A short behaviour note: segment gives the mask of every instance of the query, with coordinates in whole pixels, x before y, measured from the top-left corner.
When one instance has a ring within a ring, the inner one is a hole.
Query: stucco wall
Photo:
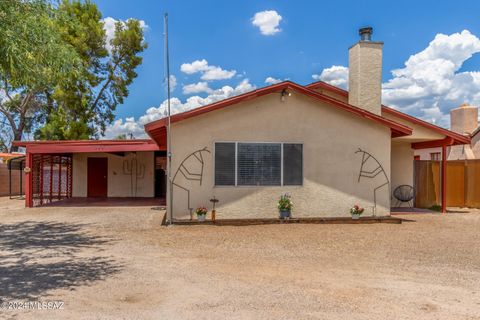
[[[173,209],[175,218],[184,218],[189,216],[187,193],[183,188],[190,190],[190,207],[206,206],[212,208],[209,200],[214,196],[219,199],[217,214],[220,218],[274,217],[278,215],[276,203],[280,195],[286,192],[290,193],[295,206],[293,212],[294,216],[348,216],[350,207],[355,204],[366,207],[365,215],[371,215],[373,211],[373,188],[385,182],[382,174],[372,179],[363,178],[358,182],[362,153],[355,153],[360,148],[369,152],[377,158],[390,179],[390,129],[294,92],[282,103],[278,92],[173,124],[172,129],[173,174],[177,173],[180,163],[193,152],[207,147],[208,151],[201,152],[203,158],[190,157],[183,163],[190,173],[198,173],[202,170],[200,160],[204,161],[202,182],[186,180],[183,174],[178,173],[174,182],[182,187],[175,187],[173,192],[174,204]],[[304,169],[304,186],[264,187],[214,187],[213,143],[222,141],[253,142],[284,142],[303,143]],[[382,188],[377,195],[377,215],[389,215],[390,196],[388,188]],[[372,159],[366,163],[365,169],[372,170],[377,166]]]
[[[88,157],[104,157],[108,158],[108,197],[154,197],[154,156],[153,152],[137,152],[136,155],[133,153],[127,153],[124,157],[117,155],[102,153],[78,153],[73,155],[73,182],[72,193],[74,197],[87,197],[87,161]],[[136,180],[135,175],[131,175],[124,172],[124,166],[131,166],[136,156],[137,161],[138,177]],[[145,173],[142,175],[143,169]]]
[[[404,143],[392,142],[391,159],[391,189],[392,193],[398,185],[407,185],[414,186],[414,151],[411,147],[409,143]]]

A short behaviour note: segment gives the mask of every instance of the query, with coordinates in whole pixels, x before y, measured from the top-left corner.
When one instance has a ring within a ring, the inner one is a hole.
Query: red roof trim
[[[436,132],[445,135],[454,139],[454,144],[470,144],[470,138],[466,136],[457,133],[443,128],[427,122],[420,119],[401,112],[392,108],[382,105],[382,112],[384,112],[405,120],[409,121],[415,124],[419,125]],[[343,96],[348,97],[348,91],[329,84],[322,81],[318,81],[310,84],[305,87],[312,89],[316,89],[321,88],[339,94]]]
[[[338,87],[334,86],[322,81],[318,81],[307,85],[305,87],[309,89],[314,90],[320,88],[330,91],[343,96],[348,97],[348,91]]]
[[[446,138],[438,140],[412,143],[411,145],[412,149],[423,149],[440,147],[452,145],[455,143],[454,139],[450,137],[446,137]]]
[[[314,91],[289,81],[285,81],[277,84],[259,89],[234,97],[201,107],[185,112],[173,115],[170,120],[173,123],[216,110],[251,99],[262,96],[267,94],[286,89],[291,89],[320,101],[326,102],[331,105],[335,106],[364,118],[368,119],[389,127],[392,131],[392,136],[402,136],[411,134],[412,130],[408,127],[360,108],[356,107]],[[160,133],[161,129],[167,125],[167,119],[164,118],[145,125],[145,129],[150,136],[154,138],[156,133]]]
[[[470,138],[449,130],[440,127],[427,122],[394,109],[386,106],[382,106],[382,112],[384,112],[405,120],[409,121],[415,124],[419,125],[436,132],[447,136],[455,140],[453,144],[470,144]]]
[[[139,140],[76,140],[54,141],[14,141],[13,146],[27,147],[27,153],[75,153],[98,152],[124,152],[147,151],[155,151],[160,150],[156,143],[152,140],[148,139],[143,139]]]

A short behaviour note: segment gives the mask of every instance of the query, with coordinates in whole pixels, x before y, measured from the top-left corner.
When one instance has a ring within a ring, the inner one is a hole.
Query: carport
[[[130,203],[136,200],[155,199],[155,172],[160,150],[156,143],[148,139],[140,140],[88,140],[66,141],[26,141],[14,142],[15,146],[26,148],[25,169],[25,203],[26,207],[40,206],[75,198],[79,199],[67,201],[71,204],[77,204],[93,202],[100,204],[116,203],[108,200],[121,199],[129,199]]]

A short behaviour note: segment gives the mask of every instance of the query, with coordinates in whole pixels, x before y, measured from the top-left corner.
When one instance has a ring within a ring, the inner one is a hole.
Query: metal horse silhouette
[[[359,183],[362,177],[372,179],[378,176],[383,174],[383,179],[380,181],[380,184],[374,188],[373,197],[374,195],[374,210],[373,215],[376,215],[376,207],[377,203],[376,200],[376,196],[377,190],[387,185],[389,190],[389,180],[387,175],[383,167],[377,159],[372,155],[366,151],[359,148],[355,153],[362,153],[362,159],[361,166],[359,172],[358,181]],[[371,171],[364,168],[375,168]],[[373,164],[370,163],[373,161]]]
[[[205,162],[202,153],[206,152],[210,153],[206,146],[202,149],[197,150],[185,157],[179,166],[172,180],[172,185],[173,185],[183,190],[187,193],[187,207],[190,212],[190,219],[193,219],[192,215],[193,209],[190,203],[190,190],[184,186],[183,186],[175,182],[179,174],[189,181],[198,181],[201,187],[202,183]],[[200,172],[194,172],[194,168],[187,168],[189,163],[191,167],[190,159],[200,164]]]

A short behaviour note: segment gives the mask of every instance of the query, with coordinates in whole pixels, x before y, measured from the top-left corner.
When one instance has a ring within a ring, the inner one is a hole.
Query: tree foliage
[[[8,0],[1,0],[0,5],[0,119],[2,127],[0,140],[4,149],[10,146],[9,140],[22,138],[23,133],[31,131],[33,125],[42,110],[43,97],[39,94],[46,89],[53,87],[67,74],[73,74],[79,61],[73,48],[64,42],[61,38],[57,28],[53,22],[56,14],[54,9],[49,3],[39,0],[30,1]]]
[[[0,81],[6,99],[1,99],[0,110],[4,123],[10,127],[13,139],[20,140],[23,134],[35,131],[35,139],[78,139],[97,138],[104,134],[106,126],[113,121],[116,107],[124,102],[129,93],[128,87],[137,76],[135,70],[143,61],[139,55],[146,47],[140,22],[134,19],[116,22],[113,39],[107,39],[101,13],[91,1],[65,0],[54,6],[46,0],[0,0]],[[7,138],[3,134],[4,145]]]

